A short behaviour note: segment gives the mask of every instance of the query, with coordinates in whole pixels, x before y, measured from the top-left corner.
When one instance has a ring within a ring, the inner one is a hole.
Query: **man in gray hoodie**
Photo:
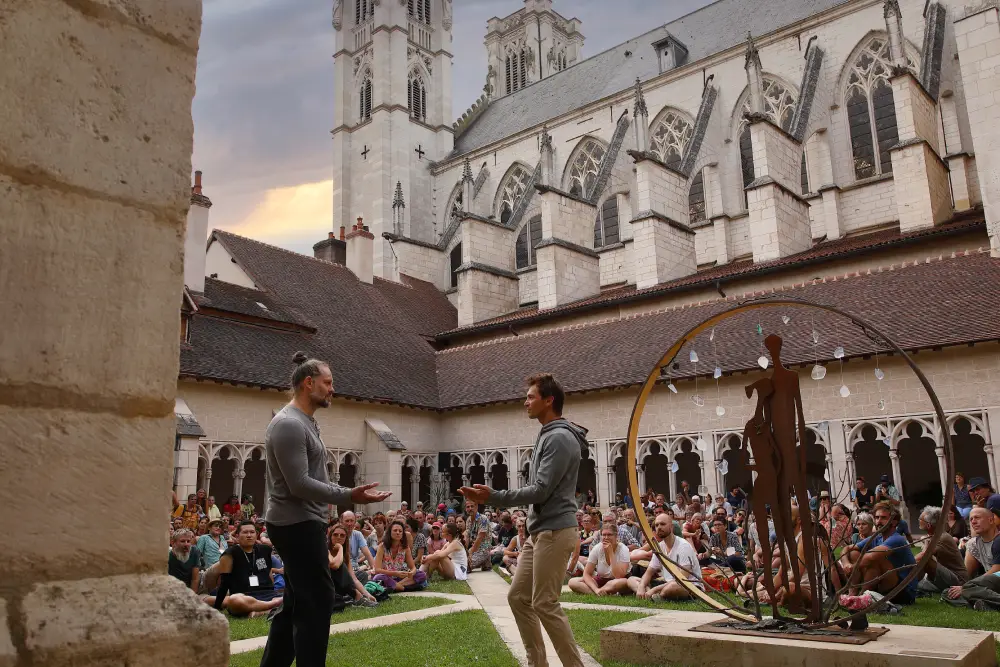
[[[531,667],[543,667],[548,664],[541,629],[544,625],[563,666],[582,667],[583,663],[567,618],[559,602],[562,582],[568,560],[575,550],[580,538],[577,530],[575,492],[580,461],[587,447],[586,430],[561,418],[565,392],[551,374],[528,377],[525,405],[529,419],[536,419],[542,426],[534,447],[527,485],[519,489],[500,491],[478,484],[460,489],[467,499],[482,504],[488,503],[498,507],[528,505],[527,526],[529,538],[523,546],[508,597]]]

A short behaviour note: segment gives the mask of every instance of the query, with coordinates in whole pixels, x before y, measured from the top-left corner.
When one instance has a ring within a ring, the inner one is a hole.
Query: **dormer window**
[[[685,63],[688,53],[686,46],[681,42],[669,34],[668,36],[654,43],[653,47],[657,55],[660,73],[673,69],[680,66]]]

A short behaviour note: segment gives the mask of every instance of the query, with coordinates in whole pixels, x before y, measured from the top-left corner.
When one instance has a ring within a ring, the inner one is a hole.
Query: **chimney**
[[[359,217],[351,232],[346,235],[346,265],[356,276],[360,281],[373,284],[373,259],[374,237],[363,224],[363,219]]]
[[[346,266],[346,244],[343,238],[343,227],[341,227],[341,237],[339,240],[334,232],[328,232],[328,238],[314,244],[313,249],[315,258],[331,263]]]
[[[184,262],[184,281],[189,290],[196,292],[204,292],[205,286],[206,249],[209,214],[212,204],[211,200],[202,193],[202,172],[196,170],[194,184],[191,190],[190,207],[187,217]]]

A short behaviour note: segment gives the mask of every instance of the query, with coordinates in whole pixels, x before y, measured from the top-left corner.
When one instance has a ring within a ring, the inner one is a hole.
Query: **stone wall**
[[[599,251],[600,257],[600,286],[605,286],[634,281],[634,262],[631,258],[631,253],[634,245],[631,241],[627,243],[622,243]]]
[[[446,256],[442,250],[404,241],[395,241],[392,246],[398,259],[397,264],[399,271],[411,276],[431,283],[443,291],[448,285],[449,279],[446,262]]]
[[[538,301],[538,287],[537,283],[538,277],[538,273],[537,268],[531,268],[533,269],[518,273],[518,304],[524,304]]]
[[[0,17],[0,179],[0,261],[6,322],[0,361],[0,429],[4,434],[1,501],[6,519],[2,527],[7,558],[0,567],[0,663],[7,665],[137,664],[228,664],[227,622],[166,573],[168,511],[172,480],[184,227],[189,204],[193,128],[191,114],[201,10],[200,0],[136,0],[132,2],[36,0],[4,4]]]
[[[840,193],[840,216],[842,228],[845,234],[858,231],[874,225],[883,225],[898,219],[898,212],[896,204],[896,188],[891,178],[876,180],[869,184],[845,190]]]

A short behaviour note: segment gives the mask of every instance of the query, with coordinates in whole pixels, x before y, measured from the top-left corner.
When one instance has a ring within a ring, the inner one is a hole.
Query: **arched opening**
[[[929,435],[922,424],[914,421],[908,424],[905,429],[906,436],[898,441],[899,462],[901,480],[897,487],[905,500],[910,512],[910,517],[916,518],[923,507],[927,505],[941,506],[942,494],[937,456],[935,452],[936,442]]]
[[[850,66],[845,94],[845,104],[853,154],[856,180],[892,173],[890,149],[898,143],[898,134],[893,92],[890,82],[893,73],[888,40],[884,34],[869,39]]]
[[[749,468],[749,452],[741,450],[740,437],[730,436],[725,450],[722,455],[728,466],[728,471],[724,476],[724,491],[727,492],[735,486],[739,486],[748,494],[752,493],[752,472]]]
[[[689,221],[692,224],[706,220],[706,210],[704,186],[703,174],[703,170],[699,170],[695,175],[691,182],[689,193]]]
[[[461,460],[457,457],[452,457],[451,464],[448,471],[449,479],[449,498],[457,494],[459,489],[464,485],[463,475],[464,471],[461,464]]]
[[[535,254],[535,248],[542,238],[542,232],[541,215],[539,214],[531,218],[522,228],[517,237],[515,246],[516,268],[519,269],[535,265],[537,261]]]
[[[470,483],[473,484],[486,484],[486,469],[479,455],[473,455],[469,469]]]
[[[696,490],[703,484],[702,479],[700,463],[702,458],[694,451],[694,447],[690,441],[685,441],[681,446],[680,451],[675,455],[675,460],[678,465],[678,470],[676,474],[677,484],[677,489],[681,489],[681,482],[687,481],[692,491]],[[664,492],[665,494],[670,487],[665,487]]]
[[[404,464],[401,469],[401,489],[400,498],[402,502],[406,502],[410,508],[415,508],[415,501],[412,496],[413,467]]]
[[[360,122],[364,122],[370,120],[372,112],[372,92],[373,88],[372,81],[372,76],[370,70],[366,70],[362,78],[362,81],[359,87],[359,118]]]
[[[615,493],[621,493],[624,497],[628,492],[628,475],[625,456],[619,456],[614,462],[613,467],[615,478]]]
[[[418,488],[419,499],[424,503],[425,508],[430,508],[431,504],[432,475],[434,474],[434,468],[425,461],[424,464],[420,469],[420,478]]]
[[[513,164],[502,181],[498,191],[497,204],[497,214],[501,222],[506,225],[511,219],[518,204],[525,193],[531,176],[527,169],[519,164]]]
[[[498,461],[493,463],[490,469],[490,486],[495,489],[500,490],[505,490],[509,488],[508,477],[508,466],[502,462]]]
[[[216,459],[212,461],[212,483],[211,487],[212,492],[220,506],[224,505],[232,494],[235,487],[235,482],[233,474],[237,467],[236,457],[229,448],[223,448]]]
[[[861,440],[856,443],[853,448],[856,475],[864,478],[869,489],[873,489],[878,485],[881,475],[886,474],[893,481],[893,472],[889,455],[889,447],[880,439],[877,429],[871,425],[865,425],[861,431]]]
[[[339,470],[339,485],[350,488],[356,487],[358,470],[353,455],[347,454],[342,461]],[[345,505],[338,505],[338,514],[348,511],[353,511],[354,507],[352,503]]]
[[[263,515],[266,508],[266,462],[263,448],[254,448],[244,464],[244,477],[242,485],[242,495],[250,495],[258,515]]]
[[[830,475],[827,471],[826,450],[818,441],[817,434],[810,429],[806,429],[806,485],[810,493],[815,496],[822,490],[831,491],[830,481],[825,478]]]
[[[208,490],[209,495],[215,495],[215,490],[210,487],[210,481],[207,477],[206,473],[208,468],[206,459],[200,456],[198,457],[197,480],[198,488],[204,488]],[[215,497],[220,507],[224,503],[225,499],[223,498]]]
[[[642,462],[645,467],[645,487],[653,489],[655,493],[661,493],[669,497],[670,489],[670,465],[668,459],[659,443],[654,442],[649,447],[649,453]]]
[[[592,492],[595,499],[595,504],[597,501],[596,462],[590,456],[589,451],[584,453],[578,470],[577,487],[585,496],[588,491]]]
[[[686,150],[694,131],[693,124],[685,115],[675,109],[664,109],[652,123],[650,134],[650,150],[666,165],[675,170],[679,168]]]
[[[592,196],[606,151],[605,146],[600,142],[590,137],[584,137],[580,142],[570,158],[564,180],[566,189],[572,194],[579,197],[587,198]]]
[[[620,241],[619,209],[617,195],[612,195],[605,200],[599,209],[595,220],[594,239],[595,248],[616,244]]]
[[[421,121],[426,121],[427,104],[426,97],[426,86],[419,72],[413,70],[408,79],[408,107],[412,118]]]
[[[956,419],[952,427],[952,439],[955,468],[956,473],[961,472],[967,480],[975,476],[980,476],[986,479],[990,479],[988,459],[984,449],[986,440],[980,435],[972,432],[973,426],[971,421],[963,417]],[[953,479],[948,481],[953,484]]]

